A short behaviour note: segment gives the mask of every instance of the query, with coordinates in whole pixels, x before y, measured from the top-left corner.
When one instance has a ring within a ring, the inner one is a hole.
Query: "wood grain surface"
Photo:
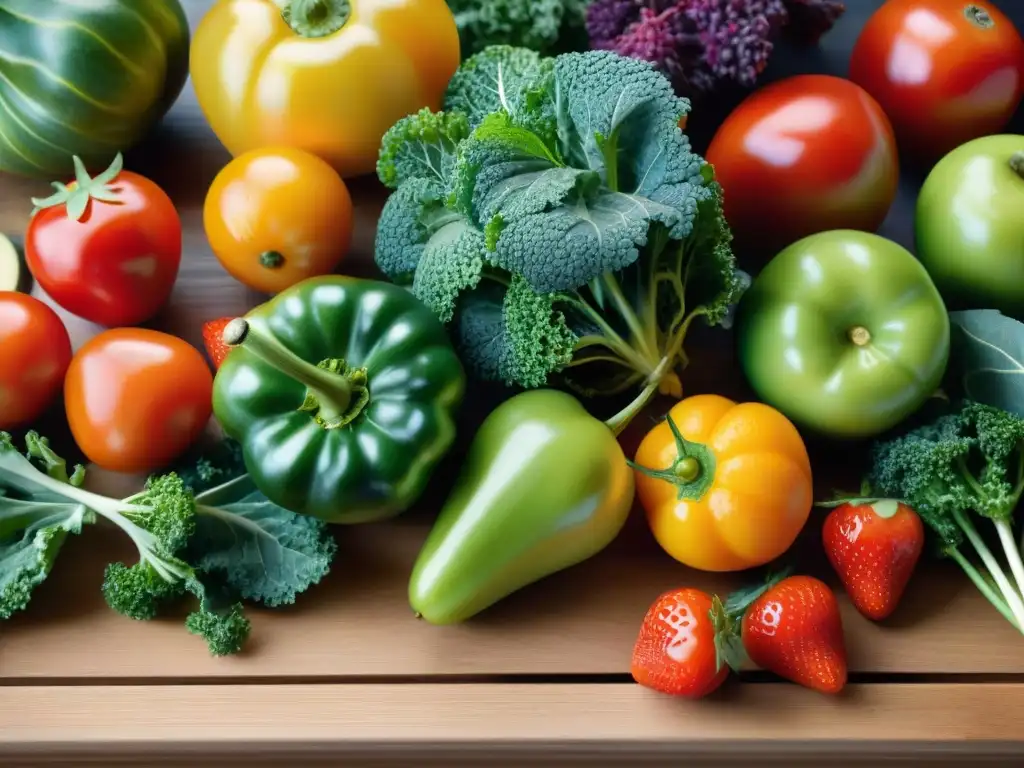
[[[4,623],[0,637],[0,761],[87,760],[111,766],[116,756],[192,760],[202,754],[247,761],[301,753],[312,763],[329,756],[388,756],[433,744],[439,764],[454,765],[472,749],[515,760],[552,752],[597,766],[595,751],[641,759],[747,759],[794,766],[840,753],[870,760],[884,754],[930,761],[945,757],[1024,755],[1024,642],[953,566],[930,563],[920,569],[896,617],[880,625],[866,621],[841,597],[853,681],[845,695],[831,700],[753,672],[708,702],[692,705],[655,696],[629,683],[629,655],[642,615],[661,591],[684,584],[727,591],[744,577],[691,573],[659,550],[636,513],[619,539],[598,557],[523,590],[462,627],[436,628],[414,620],[405,597],[409,571],[446,484],[442,477],[418,510],[395,522],[340,530],[338,559],[329,578],[284,611],[250,611],[254,626],[249,650],[235,658],[213,659],[201,641],[185,633],[180,617],[135,623],[108,610],[99,591],[104,563],[133,554],[127,543],[98,530],[67,550],[26,613]],[[190,86],[153,136],[126,156],[126,165],[160,182],[177,204],[185,229],[183,266],[171,301],[151,326],[178,335],[201,349],[201,323],[211,318],[243,313],[264,299],[231,279],[210,252],[201,226],[204,192],[229,157],[208,129]],[[856,32],[879,2],[855,0],[821,50],[800,56],[780,50],[766,79],[807,71],[843,74]],[[357,214],[353,246],[341,272],[376,277],[372,259],[374,226],[386,193],[373,178],[349,182]],[[47,193],[46,182],[0,176],[0,230],[18,236],[27,222],[31,196]],[[720,356],[687,379],[689,393],[711,388],[742,397],[746,391],[730,363],[728,335],[712,340]],[[919,171],[907,169],[896,204],[881,233],[909,246]],[[816,477],[823,488],[845,479],[850,469],[844,451],[813,446]],[[802,536],[805,569],[835,582],[821,555],[816,519]],[[731,103],[721,103],[690,121],[698,151]],[[110,492],[129,491],[140,479],[95,471],[90,485]],[[97,329],[59,310],[78,346]],[[46,421],[59,447],[69,447],[58,405]],[[183,0],[193,25],[211,0]],[[1000,4],[1024,27],[1024,1]]]

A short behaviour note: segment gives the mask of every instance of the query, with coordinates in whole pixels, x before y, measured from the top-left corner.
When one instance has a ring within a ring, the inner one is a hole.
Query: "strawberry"
[[[854,606],[868,619],[881,620],[891,615],[900,600],[921,555],[924,543],[924,528],[921,520],[913,509],[894,500],[882,499],[843,503],[831,511],[824,522],[822,537],[828,559],[839,576]]]
[[[203,325],[202,334],[204,345],[215,369],[219,369],[224,359],[232,349],[222,341],[223,329],[235,318],[227,317],[207,322]]]
[[[725,609],[732,615],[742,611],[741,633],[743,647],[753,663],[788,680],[824,693],[838,693],[845,685],[847,678],[846,652],[841,619],[835,595],[827,585],[814,577],[798,575],[774,581],[744,596],[730,597]]]
[[[697,589],[686,588],[665,592],[650,607],[643,621],[632,655],[631,670],[634,680],[641,685],[670,695],[699,698],[711,693],[721,685],[728,676],[729,668],[716,641],[716,634],[728,641],[731,634],[716,625],[726,618],[719,599]]]

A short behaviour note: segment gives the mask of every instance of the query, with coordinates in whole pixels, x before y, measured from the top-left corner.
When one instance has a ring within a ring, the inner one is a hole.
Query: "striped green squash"
[[[175,102],[188,77],[189,26],[179,0],[0,0],[0,171],[35,177],[59,178],[73,173],[72,156],[79,155],[90,169],[106,167],[117,153],[135,146]]]

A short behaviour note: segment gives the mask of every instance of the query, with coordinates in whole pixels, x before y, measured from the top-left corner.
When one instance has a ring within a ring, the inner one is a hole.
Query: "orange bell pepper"
[[[738,571],[766,564],[788,550],[808,519],[813,503],[812,474],[808,453],[799,432],[787,418],[769,406],[758,403],[739,404],[718,395],[696,395],[680,401],[643,439],[631,464],[635,470],[636,492],[656,540],[672,557],[686,565],[704,571]]]
[[[325,159],[345,178],[374,172],[382,135],[399,119],[424,107],[440,110],[446,86],[460,63],[460,45],[456,23],[444,0],[218,0],[198,24],[192,40],[190,70],[199,105],[217,137],[234,156],[271,145],[297,147]]]

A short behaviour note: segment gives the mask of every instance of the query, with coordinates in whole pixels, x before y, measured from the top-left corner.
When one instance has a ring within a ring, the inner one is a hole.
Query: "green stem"
[[[1003,599],[982,576],[970,561],[966,558],[956,549],[950,549],[947,553],[954,561],[958,563],[977,588],[996,609],[1002,614],[1005,619],[1019,631],[1023,631]]]
[[[306,38],[317,38],[330,35],[341,29],[347,22],[351,14],[350,0],[291,0],[282,8],[282,16],[296,34]]]
[[[634,350],[604,319],[591,305],[580,297],[567,296],[559,296],[559,299],[571,305],[587,317],[594,325],[598,327],[607,340],[604,346],[620,355],[638,371],[646,375],[650,374],[654,367]]]
[[[1011,157],[1009,162],[1011,170],[1015,172],[1020,177],[1024,180],[1024,151],[1016,151]]]
[[[270,269],[279,269],[285,264],[285,257],[280,252],[271,250],[261,253],[259,257],[259,262],[262,267]]]
[[[617,278],[611,272],[604,275],[603,281],[619,312],[640,348],[641,354],[649,358],[657,357],[657,350],[649,347],[647,335],[639,319],[631,306],[623,294]]]
[[[244,318],[236,318],[225,327],[222,337],[224,343],[231,347],[242,346],[265,363],[306,386],[310,394],[315,397],[319,405],[319,415],[327,422],[342,421],[352,401],[352,384],[347,378],[324,370],[301,359],[273,338],[256,331]]]
[[[648,383],[632,402],[613,416],[604,422],[617,436],[621,433],[659,390],[662,380],[669,368],[669,358],[664,358],[648,379]]]
[[[1020,594],[1016,593],[999,564],[977,531],[973,524],[962,511],[955,511],[953,515],[957,523],[962,529],[996,583],[1016,621],[1016,626],[1024,628],[1024,603]]]
[[[989,13],[983,8],[973,3],[966,6],[964,10],[965,17],[972,23],[982,28],[986,29],[994,26],[994,21]]]
[[[1024,563],[1018,550],[1009,521],[1005,519],[997,519],[993,521],[1016,584],[1019,595],[1024,595]]]

